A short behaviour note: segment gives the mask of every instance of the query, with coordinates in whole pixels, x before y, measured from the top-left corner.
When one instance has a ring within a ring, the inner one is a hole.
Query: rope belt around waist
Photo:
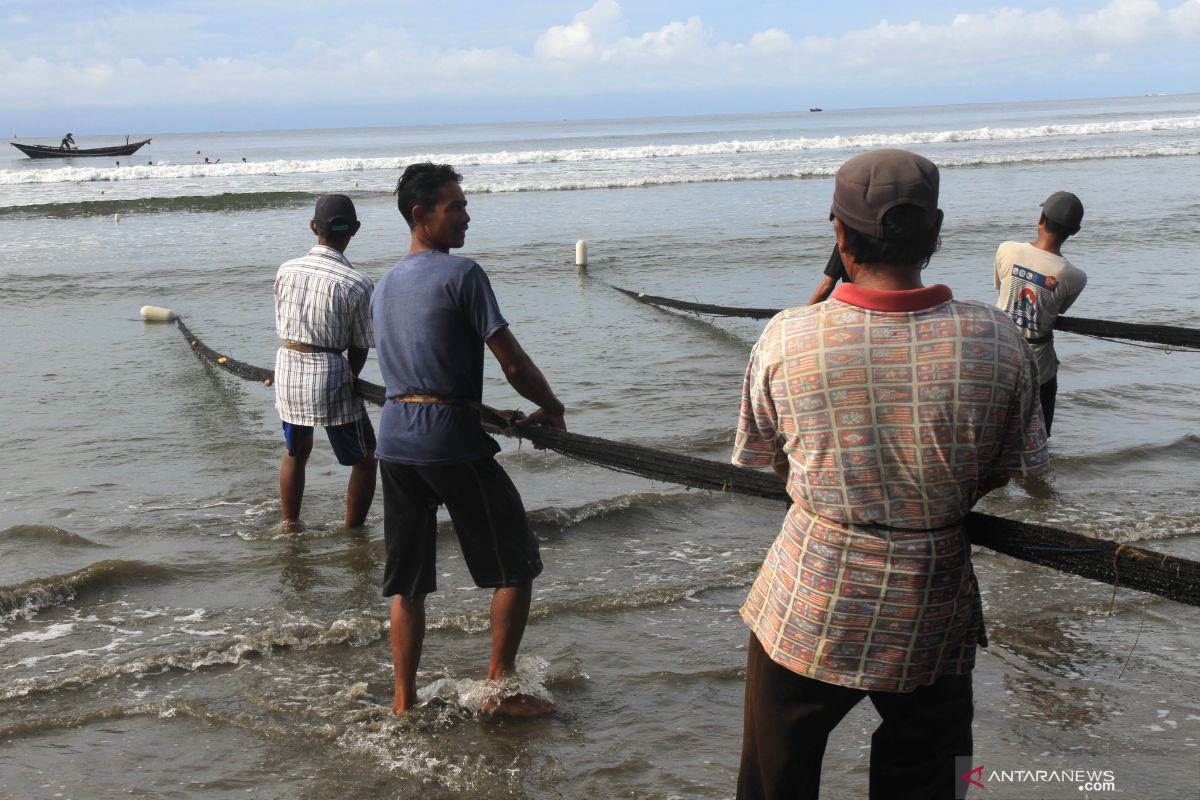
[[[286,349],[309,354],[320,353],[341,354],[345,348],[339,349],[328,347],[324,347],[308,344],[284,340],[283,345]]]
[[[952,523],[932,528],[915,528],[891,526],[881,523],[869,521],[865,522],[853,522],[837,520],[814,513],[813,515],[828,522],[843,526],[863,527],[890,532],[905,533],[934,533],[954,529],[962,526],[966,518],[964,517]]]
[[[483,406],[477,401],[465,397],[413,394],[411,395],[397,395],[388,397],[389,401],[401,403],[432,404],[440,404],[454,406],[465,406],[478,411]]]
[[[1048,333],[1043,335],[1026,339],[1027,343],[1032,345],[1045,343],[1053,340],[1054,336],[1053,330]]]
[[[413,394],[389,396],[387,399],[392,402],[422,404],[437,404],[466,407],[471,409],[479,414],[481,421],[496,425],[510,430],[516,422],[526,417],[521,411],[517,410],[506,416],[502,413],[490,408],[471,398],[465,397]]]

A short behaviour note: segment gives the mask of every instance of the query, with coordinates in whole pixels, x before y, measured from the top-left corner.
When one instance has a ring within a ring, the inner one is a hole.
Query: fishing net
[[[1109,584],[1144,591],[1190,605],[1200,605],[1200,562],[1037,524],[1023,523],[972,511],[965,526],[972,543],[1018,559]],[[602,467],[655,480],[700,489],[788,501],[782,480],[770,473],[746,469],[725,463],[534,425],[501,427],[484,423],[490,433],[517,437],[554,451]],[[178,327],[200,359],[246,380],[265,382],[273,379],[273,370],[255,367],[218,352],[200,341],[178,317]],[[385,400],[384,387],[358,379],[355,390],[366,400],[381,406]]]
[[[1131,323],[1085,318],[1058,316],[1054,326],[1055,330],[1106,339],[1125,340],[1151,343],[1175,349],[1200,349],[1200,329],[1173,326]],[[644,304],[688,312],[702,316],[768,319],[776,315],[781,309],[735,307],[691,302],[636,292],[619,287],[611,286],[618,292]]]

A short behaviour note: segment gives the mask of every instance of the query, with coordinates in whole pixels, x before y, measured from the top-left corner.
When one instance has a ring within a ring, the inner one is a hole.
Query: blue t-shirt
[[[482,400],[484,346],[487,339],[509,323],[502,316],[486,273],[474,260],[435,251],[426,251],[404,257],[379,281],[371,301],[377,355],[388,397],[403,395],[431,395]],[[492,455],[500,448],[481,428],[477,411],[463,405],[398,403],[388,400],[382,412],[376,455],[381,460],[414,465],[457,464]]]

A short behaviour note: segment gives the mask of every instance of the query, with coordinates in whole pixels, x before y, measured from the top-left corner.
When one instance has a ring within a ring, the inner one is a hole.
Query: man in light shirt
[[[365,363],[373,338],[370,304],[373,287],[371,279],[354,269],[343,253],[360,226],[352,200],[342,194],[320,196],[310,226],[318,241],[307,255],[282,264],[275,279],[276,327],[282,344],[277,353],[275,372],[276,405],[281,419],[286,444],[280,472],[281,511],[285,528],[297,529],[305,484],[305,465],[312,451],[314,426],[324,426],[339,464],[352,467],[347,491],[345,521],[346,527],[362,526],[370,508],[376,488],[375,434],[362,399],[355,394],[354,381]]]
[[[1070,192],[1060,191],[1054,193],[1042,204],[1035,241],[1028,243],[1010,241],[1000,244],[995,259],[994,288],[1000,290],[996,305],[1007,312],[1022,331],[1037,360],[1041,403],[1047,435],[1049,435],[1054,415],[1057,386],[1058,359],[1053,344],[1053,328],[1057,317],[1069,309],[1086,285],[1087,277],[1084,271],[1071,264],[1062,254],[1061,249],[1066,240],[1080,230],[1084,209],[1078,197]]]

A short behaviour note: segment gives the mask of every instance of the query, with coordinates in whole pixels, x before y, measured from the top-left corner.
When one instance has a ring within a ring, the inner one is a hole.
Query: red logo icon
[[[982,773],[984,769],[984,765],[981,765],[965,773],[960,776],[969,783],[981,789],[985,788],[985,785],[981,782],[971,777],[972,775],[976,776],[981,780],[983,776]]]

